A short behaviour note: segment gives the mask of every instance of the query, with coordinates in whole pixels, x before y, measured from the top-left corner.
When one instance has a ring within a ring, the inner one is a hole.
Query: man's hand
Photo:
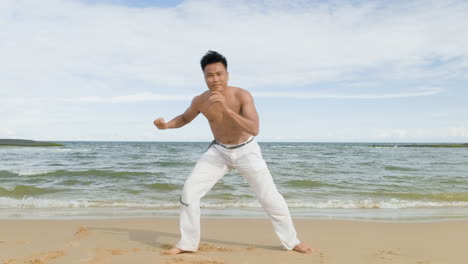
[[[159,118],[155,120],[153,121],[155,122],[153,122],[155,126],[159,129],[167,129],[167,124],[164,119],[165,118]]]
[[[213,104],[219,104],[225,109],[226,109],[225,98],[224,94],[220,93],[222,92],[215,91],[213,92],[211,92],[211,94],[209,98],[210,103]]]

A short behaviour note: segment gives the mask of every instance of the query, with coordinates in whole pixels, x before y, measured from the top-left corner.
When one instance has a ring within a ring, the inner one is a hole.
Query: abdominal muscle
[[[240,129],[240,127],[230,122],[224,122],[221,124],[215,124],[209,121],[211,130],[216,141],[217,141],[223,144],[234,144],[232,145],[240,144],[248,140],[252,136],[248,133],[247,133]]]
[[[213,135],[215,140],[223,144],[239,144],[244,142],[248,140],[251,136],[250,134],[242,130],[234,121],[230,120],[222,113],[218,112],[216,107],[212,107],[203,109],[202,113],[207,119],[211,129]]]

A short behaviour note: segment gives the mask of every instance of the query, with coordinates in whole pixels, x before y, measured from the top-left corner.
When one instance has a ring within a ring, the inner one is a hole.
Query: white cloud
[[[200,1],[188,0],[173,8],[133,8],[108,4],[100,5],[88,4],[75,0],[2,0],[0,5],[0,115],[2,123],[0,135],[25,136],[39,134],[43,136],[78,139],[87,136],[81,132],[86,130],[90,138],[107,138],[103,128],[115,131],[121,130],[118,124],[107,123],[100,128],[98,117],[112,103],[135,103],[149,101],[187,101],[206,87],[198,63],[203,53],[210,49],[218,50],[228,58],[231,84],[247,88],[257,97],[365,99],[383,99],[437,96],[437,104],[457,102],[463,96],[453,95],[453,83],[462,83],[468,79],[468,35],[464,33],[468,27],[468,1],[394,1],[390,4],[372,1],[355,3],[342,1]],[[402,138],[404,134],[411,139],[420,132],[404,130],[382,130],[380,138]],[[464,137],[463,129],[452,132],[443,129],[434,135]],[[167,109],[167,104],[155,104],[153,111],[171,114],[179,109]],[[320,82],[340,83],[340,87],[325,91]],[[90,103],[93,111],[70,110],[73,106],[87,108]],[[121,138],[139,138],[130,132],[122,132]],[[135,113],[125,109],[128,114],[122,122],[132,120]],[[93,122],[80,125],[73,123],[76,119]],[[62,120],[70,120],[68,126],[57,125]],[[450,124],[463,124],[452,119]],[[321,134],[325,135],[327,128],[322,128]],[[108,115],[122,115],[115,111]]]
[[[91,95],[106,95],[134,89],[140,91],[149,88],[182,87],[204,85],[198,63],[205,50],[214,49],[225,53],[229,60],[234,82],[249,86],[307,84],[322,81],[356,78],[356,72],[375,68],[383,78],[414,78],[431,75],[433,69],[425,67],[434,58],[462,58],[453,65],[452,73],[467,65],[468,49],[468,35],[462,34],[468,26],[468,1],[451,1],[449,5],[438,1],[397,2],[383,8],[372,2],[355,5],[344,3],[311,3],[307,1],[293,1],[289,4],[282,1],[253,2],[187,1],[174,8],[148,8],[142,9],[108,5],[89,5],[74,1],[47,0],[43,1],[23,1],[9,0],[0,2],[1,39],[0,46],[0,83],[11,93],[23,96],[30,94]],[[135,81],[145,82],[134,87]]]
[[[420,88],[415,91],[409,92],[396,93],[374,94],[355,94],[319,93],[307,92],[303,93],[297,92],[258,92],[254,94],[257,97],[273,97],[288,98],[305,99],[318,98],[341,99],[389,99],[410,97],[414,97],[435,95],[443,91],[441,88]]]
[[[375,134],[374,138],[385,141],[387,140],[394,141],[404,140],[409,141],[415,141],[413,140],[422,141],[426,140],[429,141],[464,141],[468,140],[468,127],[462,126],[456,126],[454,127],[449,127],[415,128],[399,128],[379,129]]]
[[[104,97],[98,96],[94,96],[71,98],[36,97],[24,98],[7,98],[3,100],[3,104],[19,105],[30,104],[36,104],[71,103],[132,103],[154,101],[189,101],[198,94],[157,94],[149,92],[141,93],[117,96]],[[397,93],[373,94],[342,94],[338,93],[312,92],[300,92],[296,91],[284,92],[253,92],[253,96],[256,98],[284,98],[307,99],[390,99],[410,97],[430,96],[441,93],[444,90],[440,88],[418,88],[411,91]]]
[[[143,93],[127,95],[122,96],[108,97],[87,97],[72,99],[61,99],[67,102],[100,103],[127,103],[131,102],[154,101],[183,101],[190,100],[195,95],[173,94],[165,94]]]
[[[8,128],[1,128],[0,126],[0,138],[12,138],[16,137],[17,133],[14,131]]]

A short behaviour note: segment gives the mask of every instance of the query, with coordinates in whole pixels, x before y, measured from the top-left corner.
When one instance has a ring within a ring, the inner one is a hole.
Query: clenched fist
[[[225,96],[221,92],[215,91],[213,92],[211,92],[211,94],[209,98],[210,103],[213,104],[219,104],[221,107],[226,108]]]
[[[153,121],[155,122],[153,122],[155,126],[159,129],[167,129],[167,124],[164,119],[165,118],[159,118],[155,120]]]

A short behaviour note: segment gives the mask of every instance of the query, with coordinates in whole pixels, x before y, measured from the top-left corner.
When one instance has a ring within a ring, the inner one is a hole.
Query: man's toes
[[[308,246],[306,244],[302,244],[302,243],[298,245],[292,250],[294,250],[301,253],[307,253],[307,254],[312,252],[312,249]]]
[[[166,255],[175,255],[186,252],[188,251],[184,251],[176,247],[172,247],[171,249],[162,251],[161,254]]]

